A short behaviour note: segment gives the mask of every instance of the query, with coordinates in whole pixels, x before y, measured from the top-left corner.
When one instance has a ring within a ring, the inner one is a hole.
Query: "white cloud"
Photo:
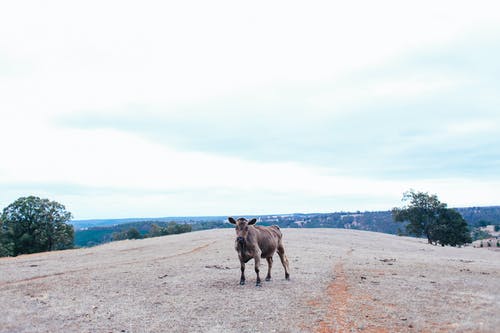
[[[448,79],[442,79],[434,80],[422,77],[420,78],[407,78],[407,80],[386,82],[378,82],[373,88],[371,94],[377,97],[397,96],[397,98],[407,98],[430,93],[435,94],[460,84],[456,80]]]
[[[6,146],[5,155],[17,157],[4,160],[0,182],[66,183],[98,188],[103,187],[128,190],[175,191],[221,188],[233,191],[266,191],[280,193],[299,193],[323,196],[347,194],[348,195],[380,193],[380,184],[373,182],[367,188],[363,189],[369,180],[345,179],[332,175],[333,170],[298,164],[269,162],[264,163],[201,153],[179,152],[130,134],[113,130],[69,130],[53,128],[29,127],[24,129],[29,135],[16,135],[16,145]],[[5,132],[1,139],[6,142],[13,133]],[[18,150],[24,153],[19,155]]]
[[[422,1],[417,3],[395,1],[311,2],[280,1],[276,2],[194,1],[171,2],[87,1],[79,3],[63,1],[27,1],[0,3],[0,149],[3,157],[0,166],[0,204],[7,204],[28,190],[36,190],[45,195],[60,197],[81,217],[174,214],[210,214],[228,210],[239,212],[311,211],[342,209],[390,208],[402,192],[421,183],[420,177],[409,175],[403,180],[382,180],[367,173],[354,176],[350,169],[365,170],[381,164],[389,169],[403,150],[415,150],[456,139],[483,133],[497,135],[492,115],[475,121],[461,115],[445,126],[442,134],[416,123],[412,127],[400,121],[394,126],[388,124],[397,112],[383,110],[389,100],[411,101],[454,93],[472,82],[469,76],[452,68],[445,72],[433,68],[420,72],[425,65],[385,75],[378,73],[403,57],[498,29],[499,11],[495,2]],[[458,195],[463,187],[449,185],[455,182],[469,187],[476,202],[490,202],[495,192],[478,180],[444,179],[441,184],[421,182],[422,186],[442,191],[456,202],[467,202]],[[187,148],[175,144],[175,137],[146,135],[176,121],[185,126],[172,133],[187,140],[199,130],[199,140]],[[70,127],[60,120],[78,114],[91,118],[100,113],[109,118],[106,126]],[[227,144],[255,149],[255,153],[228,154],[198,144],[206,140],[210,147]],[[50,184],[76,185],[97,191],[93,196],[85,193],[62,194]],[[127,121],[127,128],[118,126],[132,105],[139,111]],[[401,141],[373,149],[383,135]],[[257,144],[240,139],[238,135],[268,140]],[[327,160],[327,167],[316,167],[310,159]],[[495,110],[496,101],[484,97],[482,103]],[[481,73],[474,73],[473,82],[481,87]],[[403,132],[417,129],[421,135],[405,136]],[[138,129],[141,117],[149,119]],[[228,131],[231,137],[219,135],[219,131]],[[375,131],[367,125],[384,127]]]
[[[354,2],[316,2],[304,4],[291,2],[265,3],[206,2],[201,1],[173,3],[157,2],[87,2],[79,4],[57,1],[33,2],[33,6],[11,3],[4,8],[1,23],[2,52],[29,69],[22,77],[18,91],[26,91],[39,105],[47,103],[63,112],[78,110],[96,102],[105,107],[115,104],[146,101],[155,104],[201,99],[285,83],[331,79],[355,69],[376,65],[403,52],[456,39],[465,30],[488,25],[495,15],[484,5],[466,6],[451,2],[409,4],[391,1],[373,3],[368,1]],[[266,6],[265,12],[258,4]]]
[[[467,121],[457,122],[453,122],[447,125],[447,132],[457,135],[483,134],[496,135],[499,131],[499,126],[498,122],[494,122],[490,119],[488,120],[474,119],[470,119]]]

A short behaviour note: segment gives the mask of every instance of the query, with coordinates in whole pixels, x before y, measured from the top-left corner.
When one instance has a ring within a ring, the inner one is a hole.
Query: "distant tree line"
[[[112,235],[112,239],[113,241],[129,239],[138,239],[145,238],[158,237],[168,235],[179,234],[193,231],[192,230],[192,226],[189,224],[178,224],[175,222],[170,222],[166,227],[162,227],[157,224],[152,224],[148,233],[143,234],[135,227],[131,227],[125,230],[118,232],[114,232]]]
[[[162,221],[156,221],[140,220],[142,221],[131,222],[108,226],[99,226],[87,228],[80,230],[76,230],[75,235],[75,246],[82,247],[93,246],[108,242],[129,239],[138,239],[168,235],[177,234],[196,230],[193,225],[187,223],[171,221],[170,222]]]
[[[500,225],[500,206],[493,206],[491,207],[477,207],[459,208],[455,209],[468,221],[469,226],[474,227],[483,227],[487,225]]]
[[[102,227],[93,227],[75,231],[69,223],[72,217],[64,206],[54,201],[33,196],[20,198],[5,208],[0,215],[0,256],[15,256],[21,254],[66,249],[82,246],[91,246],[115,240],[147,238],[215,228],[231,228],[230,224],[222,218],[217,221],[210,217],[206,220],[148,221],[147,220]],[[395,208],[391,211],[369,212],[341,212],[318,214],[297,214],[260,216],[260,225],[276,224],[283,228],[287,227],[296,228],[308,227],[357,229],[395,234],[406,234],[426,237],[430,243],[445,245],[459,245],[478,239],[489,238],[489,234],[479,228],[488,225],[495,225],[495,231],[500,229],[500,207],[479,207],[450,209],[435,196],[424,193],[411,191],[406,193],[403,198],[407,205],[401,208]],[[403,230],[397,226],[402,226]]]
[[[385,211],[369,211],[299,214],[253,216],[259,218],[259,225],[278,225],[282,228],[340,228],[382,232],[392,234],[407,235],[411,234],[406,227],[410,222],[406,221],[395,223],[392,210]],[[149,237],[148,234],[159,234],[155,229],[154,224],[161,228],[166,228],[171,221],[158,219],[133,221],[126,219],[127,222],[120,221],[112,225],[107,221],[108,225],[87,227],[75,231],[75,246],[92,246],[111,241],[115,239],[140,238]],[[490,235],[480,231],[474,226],[480,224],[496,224],[492,222],[486,222],[486,218],[496,221],[500,221],[500,207],[473,207],[455,209],[460,215],[469,216],[472,220],[467,222],[473,233],[473,240],[484,238]],[[190,225],[192,231],[220,228],[232,228],[231,224],[223,217],[216,221],[212,216],[204,220],[187,217],[183,219],[178,217],[174,222],[180,225]],[[127,235],[128,229],[136,228],[140,235],[133,230]],[[119,234],[113,238],[115,232]]]

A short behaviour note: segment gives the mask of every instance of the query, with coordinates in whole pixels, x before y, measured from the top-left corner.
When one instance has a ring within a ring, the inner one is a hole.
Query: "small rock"
[[[386,262],[384,263],[392,262],[396,262],[396,259],[394,258],[387,258],[385,259],[380,259],[381,262]]]

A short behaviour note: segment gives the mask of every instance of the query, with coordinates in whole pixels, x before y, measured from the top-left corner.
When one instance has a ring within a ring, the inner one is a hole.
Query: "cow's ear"
[[[233,220],[235,219],[231,217],[228,217],[229,222],[233,224],[237,224],[236,221],[237,220]]]
[[[256,220],[258,219],[255,218],[251,219],[248,223],[248,225],[252,225],[256,223],[258,221]]]

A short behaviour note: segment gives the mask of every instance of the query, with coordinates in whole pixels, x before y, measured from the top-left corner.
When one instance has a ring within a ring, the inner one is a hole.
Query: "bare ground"
[[[283,233],[291,270],[291,281],[284,280],[284,271],[276,255],[273,270],[273,280],[258,288],[254,286],[255,276],[253,264],[247,265],[247,285],[239,286],[239,263],[233,246],[234,230],[207,231],[143,240],[117,242],[91,248],[30,255],[0,259],[0,332],[324,332],[498,332],[500,327],[500,253],[484,249],[439,247],[428,245],[422,240],[375,233],[337,229],[285,229]],[[267,264],[262,265],[263,277]]]

